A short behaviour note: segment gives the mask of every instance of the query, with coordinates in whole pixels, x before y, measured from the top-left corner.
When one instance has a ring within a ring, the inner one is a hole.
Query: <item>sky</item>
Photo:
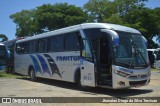
[[[9,18],[10,15],[23,10],[28,10],[36,8],[38,6],[40,6],[44,4],[53,4],[57,3],[66,2],[69,4],[75,5],[79,7],[83,7],[83,5],[87,3],[90,0],[0,0],[0,15],[1,13],[0,18],[0,34],[5,34],[9,39],[10,40],[15,39],[13,38],[17,38],[15,37],[16,29],[16,24],[12,21],[13,20]],[[160,7],[160,0],[148,0],[147,4],[146,2],[146,7],[152,8],[152,9],[156,7]]]

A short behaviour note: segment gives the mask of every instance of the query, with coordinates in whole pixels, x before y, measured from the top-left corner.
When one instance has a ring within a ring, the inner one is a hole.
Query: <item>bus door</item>
[[[113,55],[113,45],[116,46],[120,45],[119,44],[119,37],[117,33],[115,31],[106,29],[102,29],[99,31],[101,31],[97,39],[98,39],[97,46],[97,85],[100,86],[110,87],[114,87],[114,83],[112,83],[116,81],[114,77],[113,78],[114,74],[113,71],[112,73],[113,67],[112,60],[114,56]]]
[[[106,86],[110,86],[111,88],[112,84],[112,80],[111,65],[112,67],[111,62],[111,56],[112,58],[111,54],[112,55],[111,51],[110,47],[111,49],[111,36],[108,36],[108,34],[104,32],[101,32],[99,36],[97,36],[97,60],[96,58],[97,62],[97,84],[99,85]]]
[[[91,50],[91,46],[90,48],[89,41],[87,39],[83,39],[82,41],[81,56],[80,62],[81,78],[81,85],[95,87],[95,73],[93,56]]]

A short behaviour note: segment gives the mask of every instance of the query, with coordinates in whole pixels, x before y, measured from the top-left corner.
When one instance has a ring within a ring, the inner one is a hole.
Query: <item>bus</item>
[[[146,41],[139,31],[132,28],[114,24],[102,23],[86,23],[77,25],[48,32],[37,35],[24,39],[16,41],[15,52],[15,72],[25,75],[29,75],[31,80],[35,81],[37,77],[46,78],[64,81],[70,82],[77,83],[80,88],[100,87],[116,89],[124,88],[137,87],[141,86],[146,85],[150,82],[150,76],[151,76],[147,50],[146,45]]]
[[[9,50],[10,52],[10,57],[9,57],[7,62],[6,63],[6,72],[9,73],[14,73],[14,49],[15,43],[16,41],[24,38],[25,37],[19,37],[21,38],[17,38],[15,39],[2,42]]]
[[[147,49],[149,58],[150,66],[153,68],[155,68],[154,65],[156,62],[156,58],[158,50],[154,49]]]
[[[160,48],[157,48],[158,52],[157,51],[156,61],[154,65],[154,67],[158,69],[159,67],[160,69]]]
[[[156,49],[147,49],[149,57],[150,65],[152,68],[158,68],[156,69],[160,68],[160,49],[158,48]]]
[[[10,52],[8,48],[2,43],[0,43],[0,71],[2,72],[6,71],[6,65],[7,61],[10,56]]]

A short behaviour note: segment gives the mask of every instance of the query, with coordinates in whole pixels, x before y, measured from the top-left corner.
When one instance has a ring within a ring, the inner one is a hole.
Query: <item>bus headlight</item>
[[[130,74],[120,71],[115,70],[114,73],[124,77],[131,75]]]

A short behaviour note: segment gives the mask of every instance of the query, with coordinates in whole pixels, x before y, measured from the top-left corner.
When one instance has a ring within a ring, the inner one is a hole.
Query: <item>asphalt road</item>
[[[160,71],[152,71],[151,81],[149,85],[140,87],[141,88],[122,89],[117,90],[100,88],[95,88],[91,90],[87,91],[80,91],[76,84],[65,82],[57,81],[55,80],[41,79],[37,82],[33,82],[26,78],[20,79],[16,79],[0,78],[0,97],[113,97],[117,98],[136,97],[160,97]],[[154,105],[159,105],[159,103],[155,103],[157,104],[151,104]],[[119,105],[121,104],[116,104],[116,106]],[[96,105],[94,104],[89,104],[92,105]],[[76,105],[80,105],[82,104],[78,104]],[[71,106],[73,105],[71,104],[70,104]],[[67,104],[62,104],[65,105]],[[85,105],[84,103],[83,106]],[[105,104],[100,104],[103,105]]]

